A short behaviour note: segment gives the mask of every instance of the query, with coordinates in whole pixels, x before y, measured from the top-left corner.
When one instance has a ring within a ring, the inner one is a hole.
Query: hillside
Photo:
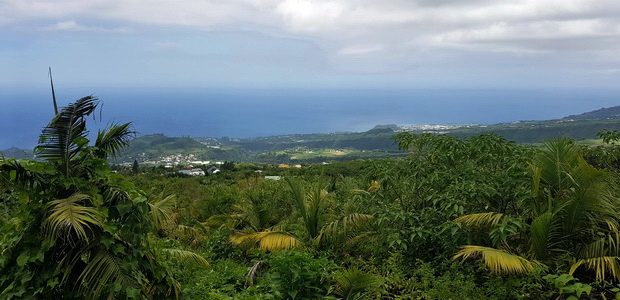
[[[19,159],[31,158],[34,156],[33,155],[32,151],[30,151],[13,147],[5,150],[0,150],[0,157],[10,158]]]
[[[203,145],[194,139],[187,137],[168,137],[162,134],[149,135],[141,136],[133,140],[128,147],[124,149],[121,155],[122,158],[147,160],[164,155],[173,154],[182,152],[187,153],[194,151],[200,151],[203,147]]]
[[[620,106],[612,106],[614,107],[604,108],[576,115],[571,115],[564,118],[564,119],[581,120],[592,120],[615,119],[620,119]]]
[[[133,140],[117,159],[117,162],[130,162],[136,159],[141,162],[151,162],[157,164],[169,160],[189,162],[196,160],[212,160],[223,161],[228,160],[273,163],[338,161],[360,158],[382,157],[400,154],[393,139],[394,132],[389,129],[384,129],[373,132],[321,134],[306,134],[264,137],[251,139],[208,138],[168,137],[160,134],[140,136]]]
[[[448,134],[453,136],[462,137],[468,137],[484,133],[490,133],[497,134],[509,140],[521,143],[538,143],[551,138],[558,137],[569,137],[578,140],[591,139],[596,138],[597,134],[604,129],[611,130],[620,130],[620,119],[560,119],[562,120],[534,121],[519,122],[507,124],[500,124],[485,126],[476,126],[451,130]]]
[[[493,133],[518,143],[538,143],[554,137],[564,136],[579,140],[594,139],[601,130],[620,130],[620,106],[585,113],[560,119],[539,121],[526,121],[488,125],[468,125],[464,126],[446,125],[425,125],[411,126],[379,125],[369,131],[319,134],[299,134],[240,139],[220,138],[212,138],[169,137],[159,134],[142,136],[135,139],[119,158],[119,162],[130,162],[134,160],[156,162],[172,155],[181,155],[184,161],[201,160],[225,160],[273,163],[340,161],[345,160],[404,155],[398,150],[393,138],[395,132],[409,131],[419,133],[423,132],[441,134],[464,138],[487,133]]]

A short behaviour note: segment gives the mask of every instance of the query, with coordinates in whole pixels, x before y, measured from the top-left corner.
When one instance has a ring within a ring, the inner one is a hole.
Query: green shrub
[[[268,279],[273,283],[275,289],[276,295],[284,299],[318,299],[326,295],[329,287],[327,276],[335,267],[334,263],[325,258],[315,258],[308,253],[296,251],[285,251],[287,252],[276,253],[269,259],[268,264],[270,268]]]

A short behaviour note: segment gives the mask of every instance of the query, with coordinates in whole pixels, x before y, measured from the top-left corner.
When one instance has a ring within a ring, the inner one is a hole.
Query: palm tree
[[[39,144],[35,149],[36,156],[56,166],[64,176],[80,176],[87,166],[84,162],[93,157],[105,159],[109,156],[115,156],[119,150],[127,145],[134,133],[131,129],[131,123],[119,124],[113,124],[107,130],[99,131],[94,145],[89,147],[87,137],[86,118],[94,112],[98,105],[98,99],[92,95],[80,99],[62,109],[43,130],[39,140]]]
[[[140,294],[144,297],[178,297],[178,285],[164,266],[159,263],[161,256],[182,257],[204,263],[204,259],[186,251],[171,249],[156,249],[149,237],[150,233],[170,218],[166,211],[168,199],[149,203],[141,193],[119,175],[111,173],[104,159],[116,155],[129,141],[133,134],[130,123],[113,125],[106,130],[99,132],[94,145],[89,145],[86,119],[95,112],[99,101],[96,97],[86,96],[61,109],[43,130],[34,153],[46,163],[13,161],[0,162],[0,183],[12,193],[24,199],[25,203],[14,216],[16,226],[0,239],[3,255],[0,265],[0,295],[9,297],[20,291],[30,291],[33,296],[40,293],[52,298],[55,294],[64,296],[71,295],[77,298],[111,298]],[[36,283],[26,278],[28,270],[38,270]]]
[[[329,241],[333,241],[339,238],[344,239],[351,233],[362,228],[373,220],[373,216],[369,215],[356,213],[345,216],[328,223],[325,222],[326,216],[325,204],[330,194],[318,184],[311,192],[306,193],[301,183],[287,178],[287,180],[291,193],[291,201],[302,221],[304,232],[303,236],[296,235],[288,232],[278,222],[268,227],[260,221],[272,215],[270,210],[254,205],[251,200],[249,205],[236,206],[235,213],[226,216],[223,218],[234,222],[228,224],[232,229],[242,223],[241,230],[237,230],[231,237],[232,244],[254,247],[256,246],[264,250],[280,250],[293,248],[306,244],[319,244]],[[214,218],[222,218],[221,215]],[[210,222],[216,221],[213,218]]]
[[[527,219],[532,220],[519,231],[515,231],[511,242],[507,238],[495,239],[494,247],[468,245],[462,247],[454,257],[456,259],[466,259],[477,256],[482,256],[484,262],[489,269],[495,272],[510,273],[524,273],[532,271],[536,266],[544,266],[549,264],[570,265],[567,271],[572,274],[579,269],[584,268],[595,272],[597,280],[603,280],[610,274],[616,280],[620,279],[620,249],[619,216],[620,201],[613,193],[608,173],[588,165],[582,157],[576,145],[568,139],[557,139],[545,143],[543,150],[537,155],[531,166],[532,172],[532,196],[522,207]],[[492,212],[487,212],[461,216],[456,221],[470,227],[474,226],[493,229],[510,220],[515,221],[514,217]],[[517,240],[518,244],[510,243]]]
[[[302,244],[298,238],[282,229],[280,224],[280,220],[276,218],[275,208],[259,195],[248,192],[242,202],[233,206],[231,213],[212,216],[202,224],[208,227],[217,226],[224,226],[234,231],[230,238],[232,243],[247,248],[257,247],[268,251],[294,248]]]

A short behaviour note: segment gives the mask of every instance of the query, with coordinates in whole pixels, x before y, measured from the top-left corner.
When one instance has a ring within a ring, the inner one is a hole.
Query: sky
[[[191,0],[175,1],[153,0],[0,0],[0,88],[29,88],[42,86],[47,79],[47,67],[52,66],[57,83],[64,87],[136,87],[295,88],[478,88],[491,89],[516,88],[615,88],[620,74],[620,0],[266,0]]]

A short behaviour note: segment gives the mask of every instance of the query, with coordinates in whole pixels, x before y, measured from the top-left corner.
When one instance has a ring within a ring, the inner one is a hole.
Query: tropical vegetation
[[[132,124],[115,124],[91,136],[87,129],[87,119],[94,115],[98,100],[90,95],[60,109],[43,131],[33,160],[0,159],[0,299],[64,298],[83,299],[441,299],[613,299],[620,291],[620,163],[619,132],[602,131],[600,144],[583,146],[561,136],[536,145],[517,144],[491,133],[464,138],[441,135],[404,132],[394,135],[395,144],[408,156],[306,165],[301,168],[280,168],[271,164],[231,163],[219,173],[201,177],[180,177],[163,168],[144,167],[136,162],[126,167],[109,164],[133,138]]]

